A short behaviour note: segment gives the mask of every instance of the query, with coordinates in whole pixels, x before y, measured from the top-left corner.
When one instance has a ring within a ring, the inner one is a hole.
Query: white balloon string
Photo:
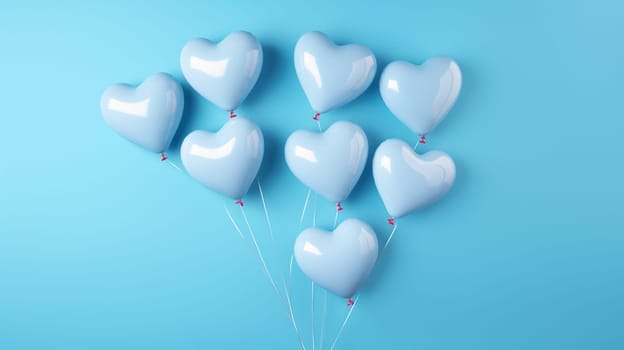
[[[287,288],[284,280],[283,283],[285,294],[287,300],[288,306],[290,313],[290,319],[293,326],[296,332],[300,345],[300,347],[304,350],[306,349],[303,340],[299,331],[297,325],[294,315],[291,298]]]
[[[165,152],[161,152],[160,154],[161,158],[161,161],[165,161],[171,166],[175,169],[181,172],[182,172],[182,169],[179,167],[169,159]]]
[[[327,315],[327,297],[328,293],[327,290],[324,290],[322,313],[321,333],[320,338],[319,350],[322,350],[325,336],[325,332]]]
[[[181,172],[182,170],[181,168],[176,165],[176,164],[171,161],[172,160],[167,159],[167,162],[175,169]]]
[[[283,300],[269,270],[266,263],[261,250],[258,244],[253,230],[246,215],[243,205],[240,205],[241,212],[243,216],[245,222],[254,245],[259,259],[262,265],[264,271],[278,297],[279,301]]]
[[[425,144],[426,142],[426,135],[422,134],[419,141],[414,145],[413,149],[415,152],[419,144]]]
[[[325,336],[326,321],[327,317],[327,290],[324,291],[323,304],[322,318],[321,327],[321,332],[319,350],[322,350],[324,340]],[[339,215],[342,210],[341,206],[338,204],[334,219],[333,230],[335,230],[339,216]]]
[[[311,326],[312,342],[312,350],[315,350],[315,285],[314,281],[311,281],[311,322],[312,328]]]
[[[330,350],[333,350],[337,342],[348,322],[359,300],[360,296],[359,294],[353,302],[338,332],[331,346]],[[378,261],[383,257],[389,245],[397,230],[398,226],[398,220],[391,217],[392,221],[393,228],[382,249],[382,251],[379,256]]]
[[[305,350],[305,346],[303,342],[295,320],[292,304],[286,282],[282,276],[282,282],[284,286],[284,290],[287,301],[287,305],[277,290],[274,282],[265,263],[252,231],[243,208],[241,207],[242,213],[252,237],[260,261],[263,267],[263,271],[273,286],[276,293],[281,304],[286,306],[288,309],[290,319],[300,343],[302,350]],[[224,208],[230,221],[242,240],[246,242],[252,254],[254,249],[249,242],[243,235],[242,231],[233,218],[231,213],[224,201]]]
[[[238,233],[241,239],[244,241],[246,240],[241,230],[234,220],[227,206],[224,201],[224,208],[226,212],[226,214],[231,222],[233,226]]]
[[[322,132],[322,130],[319,118],[320,114],[321,113],[317,112],[314,115],[313,120],[316,121],[317,124],[319,129],[319,132]]]
[[[300,223],[299,227],[300,229],[303,224],[303,222],[305,215],[306,211],[309,201],[311,193],[311,188],[308,188],[307,196],[306,197],[302,211],[300,218]]]
[[[272,240],[274,240],[274,236],[271,222],[269,216],[267,207],[264,195],[259,179],[257,181],[259,192],[260,194],[263,207],[265,216],[269,230],[270,235]]]
[[[360,296],[358,295],[353,302],[353,305],[351,305],[347,314],[334,340],[331,345],[330,350],[333,350],[342,333],[348,322],[351,316],[351,315],[355,308],[358,302]]]
[[[299,230],[301,230],[307,209],[310,200],[311,192],[311,188],[308,188],[308,190],[300,218]],[[292,271],[294,255],[295,254],[291,253],[289,268],[289,278],[292,277]]]
[[[275,251],[275,244],[271,221],[268,213],[268,209],[262,188],[258,178],[257,182],[266,219],[273,245],[274,254],[278,255]],[[299,332],[298,328],[295,321],[292,305],[290,298],[290,294],[286,283],[283,274],[279,273],[282,275],[282,282],[284,287],[284,291],[286,296],[288,300],[288,310],[290,314],[290,318],[295,331],[298,337],[302,342]],[[291,254],[290,273],[292,273],[292,266],[294,255]]]
[[[340,210],[336,210],[334,220],[333,229],[335,229],[336,228],[339,216],[339,213],[342,211]]]
[[[313,216],[313,220],[312,227],[315,228],[316,228],[317,210],[318,195],[315,192],[314,201]]]
[[[383,247],[380,255],[378,261],[382,258],[388,248],[389,245],[398,227],[398,220],[396,219],[394,219],[393,229],[392,230]]]

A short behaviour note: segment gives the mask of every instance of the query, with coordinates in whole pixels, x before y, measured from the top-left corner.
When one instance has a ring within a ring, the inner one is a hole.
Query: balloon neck
[[[231,110],[229,115],[230,119],[236,118],[237,116],[233,110]]]
[[[419,143],[422,144],[426,144],[426,136],[427,135],[423,134],[420,136],[420,140]]]
[[[348,299],[347,297],[347,306],[351,307],[352,306],[356,303],[349,297]]]
[[[235,203],[239,205],[241,207],[245,206],[244,205],[243,201],[241,200],[243,199],[237,199]]]
[[[164,152],[162,152],[160,153],[161,159],[161,161],[166,161],[168,158]]]
[[[319,119],[320,113],[318,112],[316,112],[313,117],[312,119],[316,121],[320,120]]]
[[[337,202],[336,205],[337,209],[336,209],[338,212],[343,211],[343,207],[341,206],[341,202]]]
[[[387,219],[388,223],[388,224],[393,225],[395,225],[395,218],[393,217],[391,217]]]

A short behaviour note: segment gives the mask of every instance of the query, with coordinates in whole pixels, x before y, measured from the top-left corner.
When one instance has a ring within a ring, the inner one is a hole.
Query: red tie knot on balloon
[[[395,218],[393,217],[391,217],[387,219],[388,223],[388,224],[393,225],[395,225]]]
[[[164,152],[162,152],[160,153],[161,157],[161,161],[166,161],[168,158]]]
[[[318,112],[316,112],[313,117],[312,119],[316,121],[320,120],[319,119],[320,113]]]
[[[426,135],[424,134],[422,134],[420,138],[420,139],[419,143],[422,144],[426,144]]]
[[[349,297],[348,299],[347,297],[347,306],[351,307],[352,306],[353,306],[355,302]]]
[[[336,205],[337,209],[336,209],[338,212],[343,211],[343,207],[341,206],[341,202],[337,202]]]
[[[229,114],[230,119],[236,118],[237,116],[234,111],[230,111],[230,116]]]
[[[241,207],[245,206],[244,205],[243,201],[240,199],[235,202],[235,203],[239,205]]]

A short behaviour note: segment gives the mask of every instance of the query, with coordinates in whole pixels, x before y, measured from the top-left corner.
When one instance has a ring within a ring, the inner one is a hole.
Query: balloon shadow
[[[379,85],[381,74],[383,70],[391,60],[387,57],[383,55],[379,56],[375,53],[377,64],[377,68],[374,79],[368,89],[358,98],[365,101],[372,100],[376,100],[383,105],[383,101],[379,92]]]
[[[272,175],[277,171],[276,169],[280,166],[281,144],[278,135],[272,131],[267,132],[263,130],[264,144],[264,154],[262,163],[257,175],[257,179],[261,182],[263,188],[272,188],[275,177]],[[258,192],[257,186],[251,186],[249,193],[255,196]]]
[[[384,285],[384,278],[388,278],[387,274],[394,270],[396,272],[396,254],[393,254],[392,249],[393,244],[398,244],[395,240],[401,238],[396,236],[401,234],[401,232],[395,232],[395,236],[392,243],[388,246],[388,250],[384,252],[383,256],[378,255],[378,259],[367,281],[361,291],[367,294],[375,294],[379,291],[384,292],[388,289]],[[379,244],[379,254],[381,254],[384,244],[390,233],[392,226],[388,225],[380,226],[382,225],[374,225],[373,228],[376,232],[386,232],[382,238],[378,233]],[[401,230],[397,227],[397,231]]]
[[[200,99],[187,82],[183,80],[182,86],[184,95],[184,109],[181,121],[169,149],[171,151],[179,152],[182,143],[184,139],[188,134],[196,129],[194,122],[196,122],[199,109],[199,103]]]
[[[244,103],[249,106],[252,107],[260,103],[264,97],[266,98],[272,94],[271,88],[275,87],[275,81],[279,79],[280,75],[284,74],[288,71],[283,68],[287,66],[285,55],[274,46],[265,44],[263,47],[263,65],[261,73],[258,80],[250,93],[247,97]]]
[[[454,203],[458,201],[460,197],[464,195],[464,194],[471,185],[470,178],[470,172],[466,171],[468,169],[464,166],[464,162],[460,159],[454,160],[456,169],[456,177],[453,185],[449,192],[442,198],[438,201],[432,205],[424,209],[423,212],[434,211],[432,210],[441,211],[446,211],[445,207]]]
[[[366,165],[361,176],[353,190],[347,199],[347,203],[349,201],[357,202],[366,200],[372,188],[375,192],[376,189],[372,172],[372,161],[377,147],[383,140],[383,136],[374,129],[366,131],[369,146]]]

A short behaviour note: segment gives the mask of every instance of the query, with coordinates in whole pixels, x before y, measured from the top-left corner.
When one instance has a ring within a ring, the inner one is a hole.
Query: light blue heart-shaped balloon
[[[172,77],[165,73],[159,73],[149,77],[137,87],[126,84],[120,84],[112,85],[104,91],[100,101],[100,106],[103,117],[110,127],[125,138],[153,152],[163,152],[168,148],[179,125],[182,116],[184,105],[184,95],[180,84]]]
[[[264,155],[264,141],[262,132],[256,124],[245,118],[238,117],[228,121],[217,133],[198,130],[190,133],[184,140],[181,149],[181,157],[183,165],[191,176],[207,187],[223,195],[236,200],[241,199],[248,191],[259,170]]]
[[[189,41],[182,50],[180,58],[181,68],[184,76],[190,85],[202,96],[224,110],[231,111],[237,108],[250,92],[258,79],[262,68],[263,60],[263,53],[261,45],[253,35],[247,32],[233,32],[220,42],[216,44],[206,39],[200,38]]]
[[[331,125],[324,133],[320,133],[301,130],[295,132],[288,137],[285,147],[285,156],[288,167],[301,182],[332,202],[339,202],[348,197],[361,175],[367,159],[368,149],[368,142],[365,133],[359,126],[347,121],[340,121]]]
[[[316,112],[323,113],[343,105],[353,100],[362,94],[371,84],[375,74],[377,65],[374,54],[366,47],[359,45],[336,46],[333,41],[324,34],[319,32],[308,32],[299,39],[295,47],[294,60],[297,76],[311,106]]]
[[[416,133],[424,135],[433,130],[444,118],[455,103],[460,92],[462,81],[461,72],[456,62],[450,58],[444,57],[433,57],[420,66],[402,61],[391,62],[383,71],[380,80],[380,89],[381,95],[386,105],[395,116]]]
[[[394,217],[400,217],[427,206],[434,202],[447,193],[454,183],[456,172],[455,164],[450,156],[443,152],[437,151],[431,151],[421,155],[416,154],[408,144],[400,140],[392,139],[383,142],[376,150],[373,161],[373,175],[376,186],[388,213]]]
[[[294,256],[301,270],[315,283],[337,295],[347,298],[353,296],[360,287],[367,279],[377,259],[378,251],[378,242],[374,230],[366,223],[357,219],[348,219],[341,223],[332,233],[316,228],[310,228],[303,231],[296,240],[294,248]]]

